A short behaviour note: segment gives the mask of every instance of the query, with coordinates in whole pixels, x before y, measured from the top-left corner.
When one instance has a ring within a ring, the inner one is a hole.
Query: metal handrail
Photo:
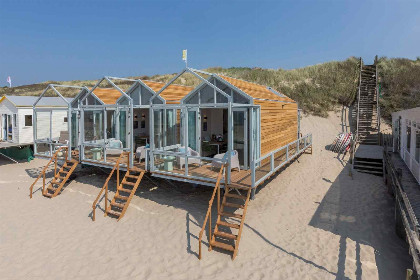
[[[95,217],[96,207],[99,199],[104,190],[105,190],[105,210],[106,212],[108,201],[108,183],[112,176],[116,169],[117,171],[117,189],[119,185],[119,170],[120,162],[123,157],[124,156],[129,155],[129,152],[123,152],[119,157],[116,162],[111,172],[106,180],[97,197],[95,200],[92,205],[92,220],[95,221]],[[127,167],[129,164],[129,157],[127,157]]]
[[[199,258],[200,260],[202,255],[201,253],[201,249],[202,237],[208,220],[209,222],[209,230],[208,237],[209,247],[210,245],[212,236],[211,219],[211,211],[213,204],[214,199],[217,192],[217,196],[218,200],[217,203],[217,207],[218,215],[220,212],[220,182],[223,175],[223,171],[228,166],[227,162],[226,164],[222,164],[222,165],[219,172],[216,184],[209,202],[209,206],[204,220],[203,225],[199,234]]]
[[[30,198],[32,198],[34,184],[35,185],[39,179],[43,176],[43,183],[42,192],[44,195],[45,189],[45,185],[46,177],[45,175],[46,171],[51,163],[54,161],[54,177],[57,173],[57,167],[58,153],[63,149],[67,150],[66,151],[66,156],[63,158],[67,159],[68,149],[68,147],[66,146],[62,146],[57,150],[51,158],[50,160],[41,172],[34,182],[30,187]]]
[[[360,92],[361,82],[361,77],[363,62],[362,58],[360,58],[360,62],[359,77],[358,95],[357,102],[357,116],[356,133],[356,138],[358,138],[359,127],[359,123],[360,105],[360,98],[361,90]]]

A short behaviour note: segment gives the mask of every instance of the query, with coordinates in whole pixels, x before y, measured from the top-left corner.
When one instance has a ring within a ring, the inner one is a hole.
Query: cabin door
[[[239,162],[242,169],[248,169],[248,111],[246,108],[242,109],[238,109],[234,108],[233,111],[233,150],[236,150],[238,152]]]
[[[2,140],[6,141],[7,139],[7,116],[6,114],[2,114]]]
[[[198,108],[192,108],[188,109],[187,119],[188,139],[188,147],[200,153],[201,143],[201,116],[200,112]]]

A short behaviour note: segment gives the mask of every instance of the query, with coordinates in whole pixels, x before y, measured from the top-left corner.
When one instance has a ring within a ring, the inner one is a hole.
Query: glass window
[[[14,114],[13,117],[13,126],[16,127],[17,127],[17,114]]]
[[[25,126],[32,126],[32,115],[25,115]]]
[[[104,139],[103,138],[104,134],[103,121],[103,111],[85,111],[84,114],[84,123],[85,137],[85,141],[91,141],[101,143],[97,141]]]
[[[419,164],[420,154],[420,130],[416,130],[416,141],[415,158],[416,160]]]
[[[409,126],[407,126],[406,138],[407,144],[407,150],[410,154],[411,140],[411,127]]]

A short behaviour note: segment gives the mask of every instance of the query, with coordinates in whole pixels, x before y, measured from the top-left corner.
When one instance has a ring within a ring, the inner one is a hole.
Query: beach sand
[[[208,252],[207,238],[204,238],[202,261],[198,260],[198,237],[212,191],[210,187],[197,187],[176,183],[172,185],[162,180],[144,178],[126,214],[121,221],[103,216],[103,200],[96,212],[96,222],[91,221],[91,205],[107,177],[106,170],[85,168],[78,172],[78,177],[67,186],[62,194],[53,199],[46,199],[39,191],[29,200],[29,187],[46,161],[39,159],[26,163],[12,164],[0,158],[0,279],[7,279],[371,279],[404,279],[406,269],[412,266],[406,243],[396,236],[394,228],[394,208],[392,199],[387,193],[382,178],[356,172],[351,177],[347,157],[343,160],[325,149],[340,131],[340,113],[331,113],[329,118],[307,116],[302,119],[302,133],[312,132],[314,145],[313,154],[304,154],[260,188],[255,198],[249,205],[237,258],[232,262],[230,253],[215,250]],[[115,179],[109,184],[115,189]]]

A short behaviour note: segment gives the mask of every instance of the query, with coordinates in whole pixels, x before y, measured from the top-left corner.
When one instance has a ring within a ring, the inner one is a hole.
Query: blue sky
[[[290,69],[332,60],[342,60],[350,56],[362,56],[368,64],[376,54],[382,56],[415,58],[420,55],[420,1],[236,1],[105,1],[10,1],[0,0],[0,86],[6,85],[6,77],[11,75],[14,86],[52,80],[98,79],[105,75],[121,76],[148,75],[179,72],[184,66],[181,57],[181,49],[188,48],[189,65],[194,68],[243,66]]]

